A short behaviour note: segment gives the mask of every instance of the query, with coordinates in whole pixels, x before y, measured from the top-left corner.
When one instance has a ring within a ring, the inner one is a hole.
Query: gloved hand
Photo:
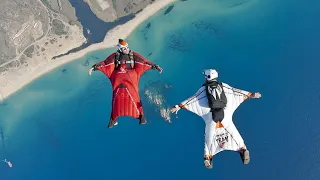
[[[177,113],[181,108],[177,105],[176,105],[174,106],[170,109],[171,114],[172,113],[176,113],[177,115]]]
[[[94,64],[89,70],[89,75],[90,75],[93,73],[91,72],[96,70],[96,64]]]
[[[163,69],[160,67],[160,66],[155,64],[155,65],[152,66],[152,69],[155,69],[158,70],[161,74]]]
[[[250,97],[251,98],[260,98],[261,96],[262,95],[258,92],[254,92],[256,93],[252,93]]]

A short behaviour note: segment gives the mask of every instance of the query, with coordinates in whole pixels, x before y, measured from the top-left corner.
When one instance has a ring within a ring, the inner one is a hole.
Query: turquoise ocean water
[[[251,161],[249,165],[243,165],[237,153],[226,151],[220,153],[214,158],[212,170],[206,169],[203,164],[204,123],[201,118],[186,111],[180,111],[177,119],[172,114],[172,124],[167,123],[144,101],[145,109],[148,113],[147,120],[152,123],[144,126],[139,125],[137,120],[125,117],[119,118],[119,125],[112,129],[106,129],[110,114],[111,92],[110,82],[102,73],[94,72],[92,76],[87,75],[90,65],[102,60],[116,49],[113,48],[91,52],[84,57],[62,66],[34,81],[7,99],[0,106],[0,124],[3,128],[5,139],[0,148],[0,158],[7,158],[12,161],[14,167],[10,169],[4,163],[0,165],[0,179],[28,180],[41,179],[187,179],[315,179],[320,176],[320,125],[319,121],[320,87],[318,81],[320,26],[318,19],[320,12],[320,2],[315,0],[307,1],[290,0],[281,1],[271,0],[267,1],[255,0],[248,1],[232,0],[189,0],[175,2],[171,12],[164,16],[165,9],[160,11],[139,26],[127,39],[131,48],[164,68],[163,74],[153,71],[146,72],[141,79],[139,87],[143,88],[150,82],[159,80],[174,86],[165,95],[167,103],[171,106],[194,94],[203,83],[202,68],[216,68],[220,75],[220,80],[240,89],[261,92],[263,98],[250,100],[240,106],[234,115],[234,121],[250,151]],[[83,65],[89,60],[89,66]]]

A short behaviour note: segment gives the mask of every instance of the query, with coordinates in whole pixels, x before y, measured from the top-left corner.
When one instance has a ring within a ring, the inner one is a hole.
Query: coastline
[[[122,25],[119,25],[110,30],[106,35],[103,42],[90,45],[86,48],[76,52],[57,58],[39,66],[29,73],[23,76],[19,76],[19,79],[16,79],[14,83],[11,83],[3,87],[1,87],[0,91],[1,97],[0,102],[3,101],[22,88],[31,82],[35,80],[41,76],[62,65],[70,62],[82,57],[91,52],[102,49],[110,48],[116,46],[117,42],[119,38],[127,38],[140,24],[170,3],[172,3],[177,0],[158,0],[149,5],[136,15],[133,19]]]

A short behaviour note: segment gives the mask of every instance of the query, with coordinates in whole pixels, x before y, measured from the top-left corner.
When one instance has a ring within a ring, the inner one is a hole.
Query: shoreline
[[[104,38],[103,42],[93,44],[82,50],[51,60],[47,63],[43,65],[38,66],[29,76],[20,77],[19,80],[6,86],[1,88],[0,91],[2,97],[0,100],[0,102],[4,101],[13,94],[31,82],[60,66],[80,58],[93,51],[114,47],[116,46],[119,38],[126,38],[143,22],[149,18],[167,5],[176,1],[177,0],[158,0],[147,6],[140,12],[131,20],[122,25],[119,25],[108,31]]]

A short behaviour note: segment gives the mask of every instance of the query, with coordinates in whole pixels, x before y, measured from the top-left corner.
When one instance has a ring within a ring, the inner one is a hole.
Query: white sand
[[[139,14],[137,14],[135,18],[124,24],[116,27],[109,31],[105,37],[103,42],[95,44],[93,44],[86,48],[78,52],[67,55],[50,61],[50,63],[42,63],[42,65],[38,65],[35,67],[28,67],[28,73],[23,72],[23,75],[15,75],[19,78],[14,78],[14,81],[10,79],[6,85],[1,87],[0,92],[0,101],[8,97],[35,79],[64,64],[85,56],[87,53],[101,49],[110,48],[116,46],[117,42],[119,38],[125,38],[129,36],[137,26],[161,9],[172,2],[177,0],[158,0],[144,8]],[[50,60],[51,58],[45,58]]]

